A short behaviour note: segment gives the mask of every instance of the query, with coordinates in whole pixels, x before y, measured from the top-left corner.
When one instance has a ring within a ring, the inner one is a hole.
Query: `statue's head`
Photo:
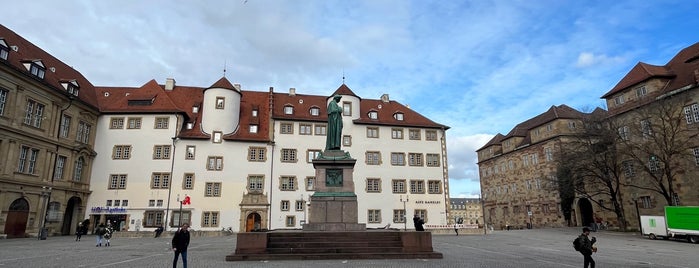
[[[335,101],[339,101],[342,97],[341,95],[334,95],[333,98]]]

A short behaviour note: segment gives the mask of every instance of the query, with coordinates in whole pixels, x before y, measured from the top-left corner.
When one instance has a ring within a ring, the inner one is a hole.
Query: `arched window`
[[[83,169],[84,161],[83,157],[80,157],[75,163],[74,172],[73,181],[78,182],[80,182],[81,181]]]

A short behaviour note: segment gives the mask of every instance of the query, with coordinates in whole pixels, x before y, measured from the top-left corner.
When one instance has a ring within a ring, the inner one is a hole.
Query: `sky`
[[[344,83],[363,99],[378,99],[384,94],[435,121],[448,126],[447,145],[451,197],[478,197],[480,190],[476,151],[498,133],[506,134],[516,125],[548,110],[551,106],[564,104],[582,111],[589,111],[596,107],[607,108],[600,97],[613,88],[638,61],[663,66],[680,50],[699,41],[699,1],[674,0],[642,1],[494,0],[450,1],[406,0],[309,0],[299,1],[265,0],[192,1],[88,0],[32,0],[16,1],[3,12],[0,23],[79,71],[96,86],[140,86],[153,79],[162,84],[171,76],[179,85],[209,87],[224,75],[233,83],[240,83],[244,90],[287,92],[292,86],[300,94],[329,95]]]

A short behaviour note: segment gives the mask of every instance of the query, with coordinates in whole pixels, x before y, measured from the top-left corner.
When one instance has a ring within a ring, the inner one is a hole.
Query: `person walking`
[[[81,222],[79,222],[78,226],[76,228],[76,233],[75,231],[76,237],[75,241],[80,241],[81,237],[83,234],[83,223]]]
[[[417,231],[424,231],[424,227],[423,226],[424,222],[416,213],[413,218],[413,220],[416,232]]]
[[[595,268],[595,262],[591,255],[598,250],[594,245],[596,241],[596,237],[592,237],[592,239],[589,239],[589,235],[591,230],[587,227],[582,228],[583,233],[579,236],[580,244],[580,252],[584,257],[584,268]]]
[[[454,225],[454,229],[457,237],[459,235],[458,228],[458,223],[455,223]]]
[[[182,255],[183,267],[187,268],[187,249],[190,242],[190,234],[188,230],[189,225],[185,223],[181,227],[174,235],[171,242],[171,245],[174,252],[173,268],[176,268],[179,256]]]
[[[111,224],[108,224],[107,228],[106,226],[106,231],[104,235],[104,239],[106,240],[106,246],[109,247],[110,245],[110,240],[114,232],[114,229],[112,225]]]
[[[104,224],[99,224],[96,230],[95,229],[96,241],[96,247],[101,247],[105,235],[107,231]]]

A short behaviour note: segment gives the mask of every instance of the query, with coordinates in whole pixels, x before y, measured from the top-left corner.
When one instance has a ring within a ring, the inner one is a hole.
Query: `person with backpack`
[[[104,224],[99,224],[99,225],[95,231],[96,239],[96,247],[101,247],[103,242],[104,236],[107,232],[107,229],[106,229]]]
[[[594,245],[596,238],[592,237],[591,241],[589,238],[590,230],[587,226],[582,229],[582,234],[576,238],[573,242],[574,249],[580,252],[584,257],[584,268],[595,268],[595,262],[591,255],[598,250]]]

